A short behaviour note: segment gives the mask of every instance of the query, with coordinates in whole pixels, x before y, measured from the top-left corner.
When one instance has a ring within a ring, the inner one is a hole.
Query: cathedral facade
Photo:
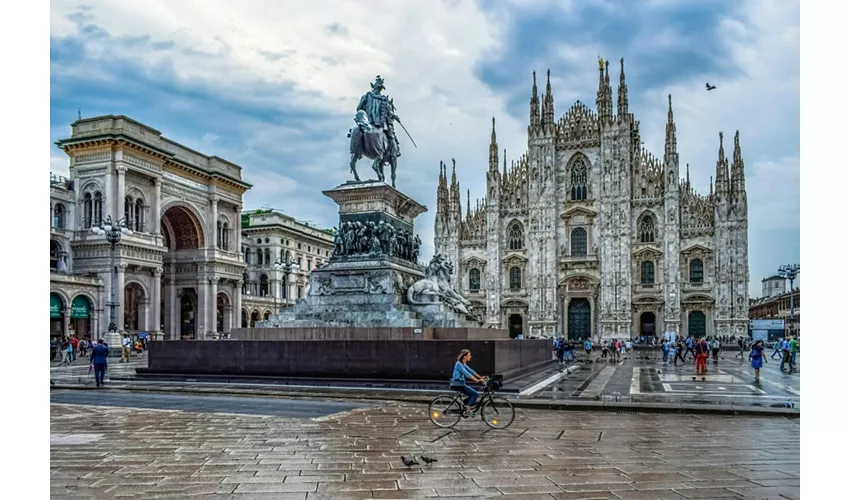
[[[460,186],[456,179],[454,159],[450,183],[447,166],[441,163],[437,192],[435,251],[455,263],[454,285],[473,303],[474,309],[487,324],[508,329],[511,334],[601,339],[626,338],[644,335],[660,337],[666,332],[697,335],[747,335],[748,315],[747,195],[739,135],[735,132],[731,163],[726,155],[721,131],[715,177],[709,183],[709,194],[700,194],[692,187],[688,172],[682,180],[671,98],[669,102],[664,155],[659,159],[642,148],[639,122],[629,110],[626,80],[622,58],[616,110],[607,65],[601,61],[595,111],[578,101],[556,122],[549,73],[541,103],[534,74],[530,103],[527,152],[509,165],[504,151],[501,168],[494,119],[484,199],[472,204],[467,193],[467,210],[462,214]]]

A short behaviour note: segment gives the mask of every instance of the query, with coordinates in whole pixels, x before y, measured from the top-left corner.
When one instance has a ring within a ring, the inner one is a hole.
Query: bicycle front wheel
[[[429,418],[436,426],[447,428],[452,427],[458,423],[462,416],[463,408],[458,399],[447,395],[442,395],[433,399],[429,405]]]
[[[511,425],[515,417],[515,410],[511,403],[506,399],[501,397],[493,397],[487,401],[481,409],[481,416],[483,421],[490,427],[496,429],[504,429]]]

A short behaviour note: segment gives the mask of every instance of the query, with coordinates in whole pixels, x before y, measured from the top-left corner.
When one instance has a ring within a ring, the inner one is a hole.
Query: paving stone
[[[636,490],[634,491],[618,491],[614,492],[616,496],[624,500],[681,500],[685,498],[684,496],[672,490]]]
[[[278,483],[239,483],[234,492],[238,493],[265,492],[312,492],[317,490],[318,483],[290,483],[288,484],[282,482]]]

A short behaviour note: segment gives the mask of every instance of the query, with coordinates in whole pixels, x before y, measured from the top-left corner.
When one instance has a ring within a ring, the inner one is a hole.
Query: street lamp
[[[112,271],[112,281],[110,295],[110,301],[107,305],[110,310],[110,322],[108,328],[108,332],[117,334],[117,327],[115,313],[115,307],[118,305],[115,298],[117,278],[117,269],[115,252],[117,243],[121,240],[121,235],[128,235],[133,233],[127,228],[124,218],[114,223],[110,215],[99,225],[91,227],[92,233],[106,237],[111,246],[111,251],[110,256]]]
[[[784,278],[790,280],[790,297],[789,326],[790,331],[790,324],[793,320],[794,306],[794,281],[798,275],[800,270],[800,264],[787,264],[779,266],[778,275]]]
[[[284,272],[284,279],[282,285],[282,298],[287,299],[287,294],[286,290],[288,282],[288,277],[290,273],[299,271],[300,269],[298,262],[291,258],[288,252],[283,260],[276,260],[273,266],[276,270]],[[275,302],[275,309],[276,313],[281,312],[277,308],[277,295],[273,294]]]

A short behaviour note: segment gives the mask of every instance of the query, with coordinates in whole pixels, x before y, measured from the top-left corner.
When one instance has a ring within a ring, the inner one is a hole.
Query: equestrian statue
[[[395,187],[397,160],[401,155],[399,144],[394,127],[394,122],[398,122],[402,129],[407,133],[395,111],[395,107],[392,99],[381,93],[385,88],[383,78],[379,75],[371,85],[372,90],[363,95],[358,105],[354,120],[356,126],[349,130],[348,136],[350,140],[350,168],[356,182],[360,181],[356,168],[357,161],[364,157],[374,160],[372,168],[376,173],[380,182],[385,182],[384,165],[390,164],[392,186]],[[415,147],[415,143],[408,132],[408,136]]]

